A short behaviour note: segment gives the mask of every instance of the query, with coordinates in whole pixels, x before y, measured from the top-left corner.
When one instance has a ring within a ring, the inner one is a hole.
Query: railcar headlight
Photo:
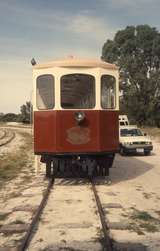
[[[75,119],[78,123],[82,122],[85,118],[85,113],[83,112],[78,112],[80,111],[76,112],[75,113]]]

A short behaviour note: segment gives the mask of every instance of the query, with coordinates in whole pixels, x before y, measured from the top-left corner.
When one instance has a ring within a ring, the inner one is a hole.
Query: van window
[[[140,129],[134,128],[133,129],[127,128],[129,129],[125,128],[123,129],[121,129],[120,132],[120,136],[124,137],[139,136],[143,136],[143,134]]]
[[[125,125],[125,122],[121,121],[120,120],[120,125],[123,126]]]
[[[95,80],[94,76],[86,74],[69,74],[61,77],[61,107],[65,109],[91,109],[95,107]]]
[[[130,124],[126,121],[119,121],[120,126],[126,126]]]
[[[41,109],[44,110],[49,109],[53,109],[55,104],[54,91],[54,77],[52,75],[46,74],[48,75],[44,75],[38,76],[36,86],[36,98],[37,108],[41,110]]]
[[[116,81],[115,77],[114,77],[110,75],[103,75],[101,78],[101,107],[104,109],[114,109],[116,105],[116,93],[115,89],[116,85]]]

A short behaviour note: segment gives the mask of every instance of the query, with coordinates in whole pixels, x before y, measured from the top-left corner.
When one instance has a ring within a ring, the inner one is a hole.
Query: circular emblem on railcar
[[[78,126],[74,127],[73,127],[67,130],[67,141],[70,143],[75,145],[86,144],[90,141],[90,130],[87,128],[85,128]]]

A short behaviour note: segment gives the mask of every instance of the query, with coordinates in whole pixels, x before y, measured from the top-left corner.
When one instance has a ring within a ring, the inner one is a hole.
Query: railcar
[[[118,73],[118,69],[114,64],[110,64],[101,60],[95,59],[83,59],[71,57],[61,60],[57,60],[41,64],[35,64],[33,67],[33,99],[34,133],[34,153],[41,156],[41,162],[46,163],[46,176],[49,177],[54,172],[61,169],[68,168],[72,173],[77,174],[80,170],[84,173],[90,175],[109,175],[109,169],[112,165],[115,154],[119,149],[119,120],[118,116],[119,104],[118,96],[119,92],[118,81],[119,77]]]

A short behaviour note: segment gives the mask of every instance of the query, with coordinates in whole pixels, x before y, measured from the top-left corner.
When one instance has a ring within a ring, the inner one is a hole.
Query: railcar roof
[[[87,59],[81,58],[69,57],[69,58],[57,60],[52,61],[41,64],[37,64],[32,68],[37,69],[42,69],[56,67],[67,67],[65,68],[72,67],[76,67],[87,68],[85,67],[93,68],[97,67],[102,68],[114,70],[118,70],[118,68],[115,64],[111,64],[106,62],[99,59]]]

